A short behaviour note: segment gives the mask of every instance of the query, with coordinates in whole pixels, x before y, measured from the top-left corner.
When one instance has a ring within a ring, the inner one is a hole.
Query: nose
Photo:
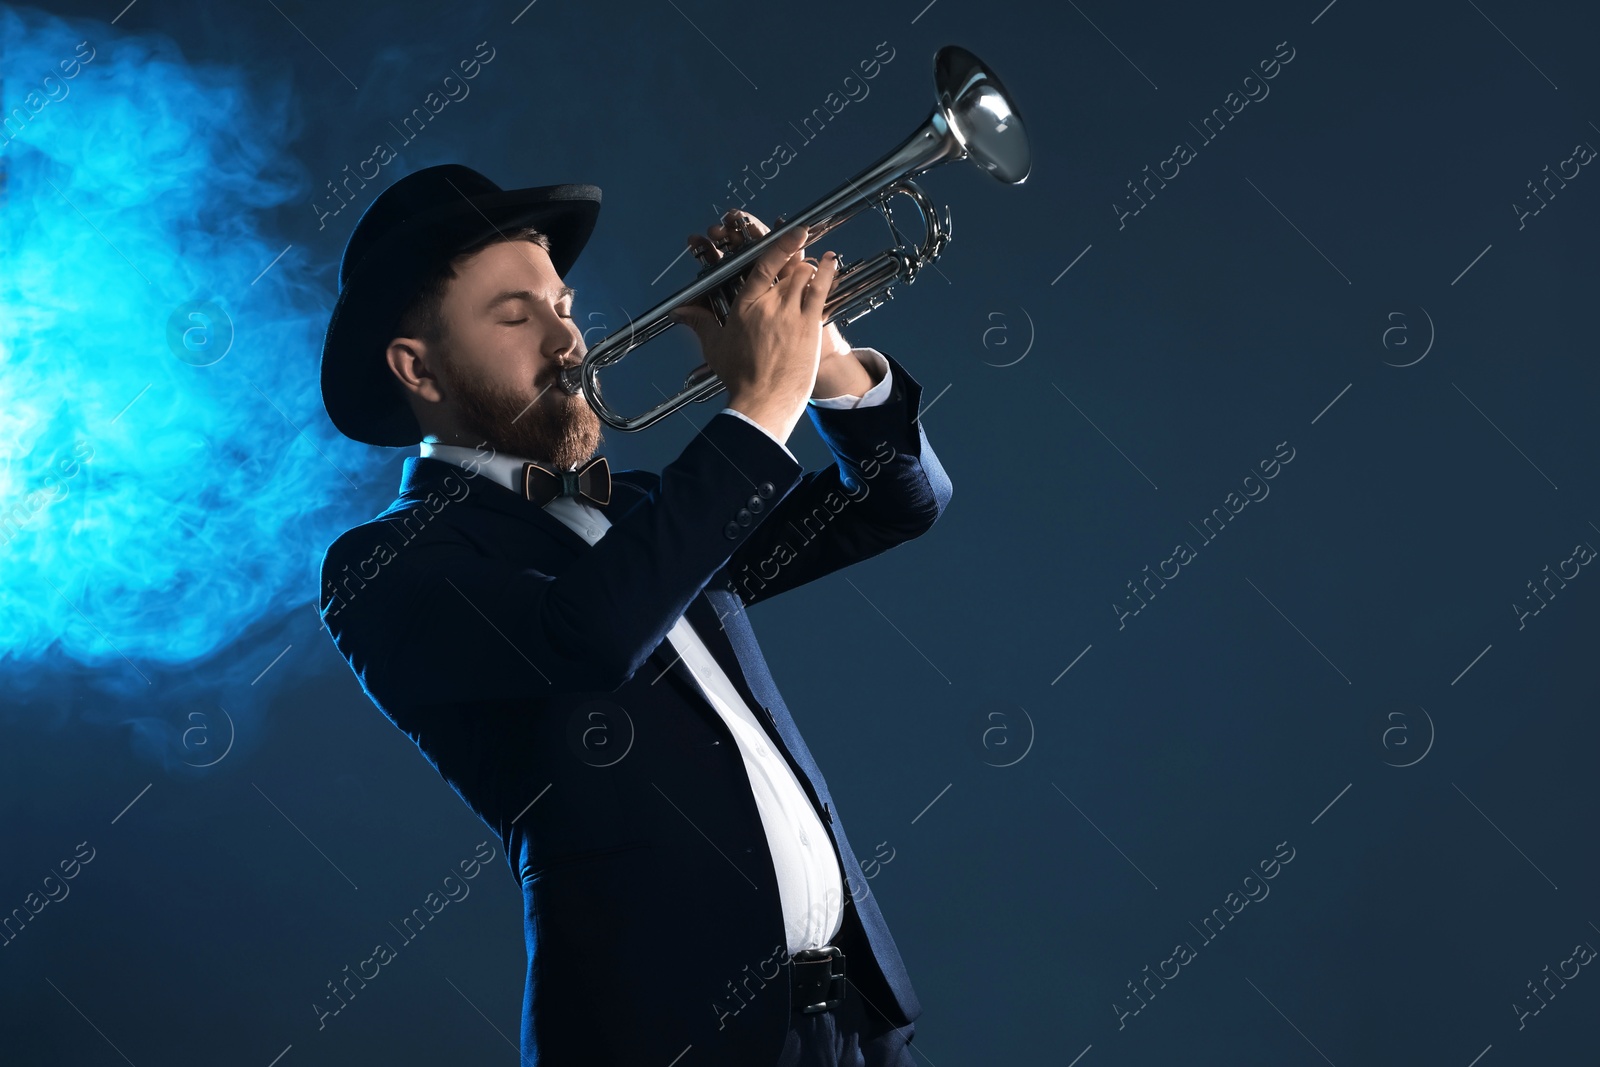
[[[562,318],[558,318],[547,330],[541,348],[545,362],[553,367],[554,373],[582,361],[586,352],[581,335],[572,321]]]
[[[581,360],[587,352],[582,333],[575,319],[555,316],[554,328],[547,333],[546,352],[553,361]]]

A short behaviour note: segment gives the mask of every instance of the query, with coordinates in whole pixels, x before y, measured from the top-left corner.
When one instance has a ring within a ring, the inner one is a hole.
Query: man
[[[803,232],[772,242],[721,322],[704,308],[682,310],[729,400],[663,471],[608,472],[595,413],[556,382],[585,352],[564,280],[595,225],[601,191],[579,184],[504,191],[468,168],[447,164],[404,177],[375,199],[350,238],[323,354],[322,391],[331,421],[350,438],[379,446],[421,445],[404,464],[399,498],[377,517],[343,534],[327,549],[319,603],[328,629],[368,695],[497,835],[523,891],[528,967],[521,1026],[524,1065],[906,1065],[920,1005],[821,775],[767,669],[744,608],[924,533],[945,507],[951,488],[916,419],[921,388],[898,364],[872,349],[851,349],[821,318],[838,264],[803,257]],[[807,408],[837,463],[805,472],[784,443]],[[741,242],[727,225],[709,235],[731,249]],[[721,253],[696,236],[705,259]]]

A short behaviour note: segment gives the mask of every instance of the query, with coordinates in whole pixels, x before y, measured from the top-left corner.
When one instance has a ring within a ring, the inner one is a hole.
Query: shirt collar
[[[525,464],[530,461],[521,457],[497,453],[490,447],[474,448],[423,441],[420,445],[420,457],[441,460],[458,466],[472,474],[482,473],[492,480],[521,495],[522,491],[522,474]]]

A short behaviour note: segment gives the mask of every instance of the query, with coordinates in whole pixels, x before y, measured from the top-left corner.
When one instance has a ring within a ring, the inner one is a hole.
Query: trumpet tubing
[[[726,388],[714,372],[690,377],[678,393],[635,417],[613,411],[600,395],[599,373],[674,325],[669,312],[684,304],[704,302],[722,317],[752,265],[772,241],[798,226],[808,226],[810,244],[869,207],[881,212],[898,243],[871,258],[841,266],[825,306],[824,323],[850,322],[871,312],[891,297],[894,285],[913,282],[920,269],[938,258],[950,240],[951,227],[948,207],[942,218],[913,178],[941,164],[968,158],[1005,184],[1021,184],[1028,176],[1032,160],[1026,132],[1016,105],[995,74],[972,53],[955,45],[939,49],[934,62],[936,104],[928,119],[898,147],[793,218],[775,220],[775,229],[704,270],[694,281],[595,345],[580,364],[562,371],[561,386],[570,394],[582,393],[604,423],[628,432],[644,429],[690,403],[705,400]],[[906,196],[916,205],[926,233],[920,243],[905,243],[889,212],[889,201],[896,196]]]

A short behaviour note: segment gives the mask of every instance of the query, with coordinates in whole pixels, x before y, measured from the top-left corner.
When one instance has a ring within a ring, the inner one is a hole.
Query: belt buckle
[[[845,991],[845,955],[838,946],[828,945],[821,948],[800,950],[791,955],[791,979],[797,1011],[808,1014],[829,1011],[841,1004]]]

